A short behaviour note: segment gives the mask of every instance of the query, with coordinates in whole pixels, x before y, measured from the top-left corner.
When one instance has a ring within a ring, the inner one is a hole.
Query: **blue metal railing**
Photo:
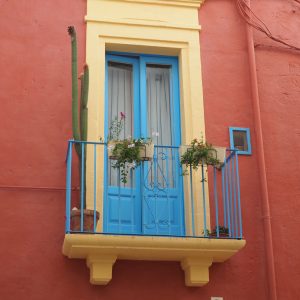
[[[102,142],[87,142],[70,140],[68,144],[67,158],[66,191],[66,233],[122,234],[135,235],[176,236],[214,238],[228,238],[239,239],[243,237],[238,161],[238,156],[235,150],[226,149],[226,157],[222,165],[217,167],[201,165],[195,178],[195,170],[189,167],[189,176],[184,176],[180,162],[180,148],[172,146],[155,146],[153,159],[149,162],[143,162],[137,169],[130,169],[127,184],[122,183],[120,177],[120,170],[110,171],[110,177],[114,171],[117,180],[116,193],[110,198],[118,200],[112,202],[109,198],[111,181],[107,177],[109,167],[107,151],[107,144]],[[98,230],[97,222],[99,217],[97,210],[100,198],[104,201],[114,203],[110,208],[114,219],[110,228],[107,224],[108,210],[101,211],[99,223],[103,225],[103,230]],[[80,183],[80,192],[75,194],[72,190],[72,182]],[[75,152],[75,143],[81,150],[81,158],[79,161]],[[139,209],[143,211],[137,217],[135,205],[140,202]],[[85,173],[89,178],[89,186],[85,181]],[[84,209],[86,205],[89,210],[87,214]],[[98,177],[104,178],[99,183]],[[80,163],[80,174],[77,172]],[[85,206],[86,195],[88,202]],[[88,165],[85,163],[88,156]],[[103,196],[98,193],[103,191]],[[80,177],[79,181],[76,175]],[[137,178],[140,182],[136,182]]]

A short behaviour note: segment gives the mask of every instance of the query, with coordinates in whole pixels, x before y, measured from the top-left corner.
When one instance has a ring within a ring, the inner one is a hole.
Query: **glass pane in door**
[[[122,123],[123,125],[119,138],[121,140],[133,136],[133,128],[134,124],[133,113],[133,66],[130,64],[126,64],[117,62],[109,61],[108,64],[108,123],[110,127],[113,122],[120,120],[121,112],[126,116]],[[108,180],[108,184],[112,186],[118,186],[118,170],[113,167],[114,161],[109,159]],[[129,177],[126,184],[122,183],[123,186],[131,187],[130,177]]]
[[[149,181],[153,182],[155,179],[161,187],[166,188],[167,186],[172,187],[174,186],[174,180],[172,170],[172,148],[167,148],[166,146],[173,146],[172,122],[171,105],[172,107],[170,85],[171,75],[171,66],[167,65],[147,64],[146,71],[147,69],[147,97],[148,127],[148,136],[151,136],[154,143],[158,146],[156,149],[158,168],[155,170],[151,170]]]

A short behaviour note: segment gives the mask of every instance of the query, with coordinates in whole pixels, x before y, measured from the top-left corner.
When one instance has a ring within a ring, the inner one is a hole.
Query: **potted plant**
[[[221,163],[219,159],[218,158],[218,152],[212,145],[207,143],[203,141],[203,138],[198,140],[196,138],[192,140],[190,145],[186,146],[181,146],[181,158],[180,162],[182,166],[183,165],[187,167],[191,167],[196,170],[201,165],[208,165],[219,166]],[[186,170],[185,173],[187,172]]]
[[[80,106],[78,102],[78,85],[77,62],[77,45],[76,32],[74,26],[68,27],[68,32],[71,38],[72,58],[72,119],[73,137],[75,141],[87,141],[88,107],[87,109],[89,84],[89,70],[87,65],[84,66],[84,71],[79,78],[81,83]],[[94,210],[86,209],[86,188],[83,188],[85,192],[82,199],[83,205],[83,213],[80,209],[74,208],[71,212],[71,231],[81,231],[81,215],[83,215],[83,232],[89,232],[94,231],[94,213],[96,213],[96,225],[99,219],[99,212]],[[75,148],[79,162],[79,173],[81,177],[82,154],[81,152],[82,148],[80,143],[75,143]],[[86,183],[86,174],[84,174],[83,182]],[[84,166],[86,165],[86,161],[84,161]],[[79,120],[79,113],[80,115],[80,123]],[[85,146],[84,145],[86,151],[86,144]]]
[[[229,229],[227,227],[223,226],[216,226],[210,235],[210,236],[215,237],[217,237],[217,230],[219,233],[219,237],[229,237]]]
[[[152,160],[154,152],[154,145],[151,139],[147,138],[141,138],[135,139],[129,136],[125,139],[121,140],[120,138],[120,134],[123,128],[125,120],[125,115],[122,111],[120,114],[120,119],[116,118],[112,121],[109,129],[108,144],[108,157],[115,161],[112,167],[120,169],[121,175],[121,181],[126,184],[127,180],[127,176],[130,169],[134,169],[140,165],[142,161],[148,161]]]

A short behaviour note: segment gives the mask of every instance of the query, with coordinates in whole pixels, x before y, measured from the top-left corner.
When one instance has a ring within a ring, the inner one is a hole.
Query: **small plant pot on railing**
[[[210,237],[215,238],[228,238],[229,237],[229,233],[219,233],[219,235],[218,237],[216,232],[215,233],[211,233],[210,236]]]
[[[145,143],[144,145],[138,146],[139,150],[140,159],[143,161],[151,161],[153,159],[154,153],[154,144],[152,143]]]
[[[215,165],[215,166],[217,169],[221,169],[224,164],[226,157],[226,147],[214,146],[213,145],[213,149],[208,152],[210,152],[210,156],[214,158],[218,161]]]
[[[77,232],[86,232],[90,233],[93,232],[97,225],[100,215],[98,211],[91,210],[89,209],[84,209],[83,212],[83,216],[81,210],[77,209],[73,209],[71,212],[71,230]],[[81,217],[83,217],[83,226],[81,229]],[[94,224],[94,212],[95,214],[96,220],[96,224]]]
[[[107,147],[108,155],[109,159],[116,160],[121,154],[121,149],[116,149],[116,145],[121,142],[115,141],[109,141],[107,145]]]
[[[127,183],[127,177],[129,170],[133,170],[137,167],[144,161],[150,161],[153,159],[154,151],[154,144],[148,139],[135,139],[127,138],[129,139],[114,141],[109,141],[107,149],[108,149],[108,155],[109,159],[114,160],[112,167],[120,170],[121,182]]]
[[[181,165],[184,165],[186,167],[190,167],[197,170],[199,166],[207,165],[211,165],[217,167],[215,168],[220,168],[224,162],[226,153],[226,149],[222,147],[214,147],[206,142],[203,141],[203,139],[197,140],[199,139],[193,139],[190,145],[184,145],[180,147]]]
[[[216,226],[215,228],[212,232],[211,234],[210,232],[210,237],[217,238],[228,238],[229,236],[229,229],[226,227],[222,226],[218,226],[218,230]]]
[[[134,142],[130,143],[126,140],[122,141],[109,141],[108,144],[108,155],[109,159],[116,160],[120,159],[123,155],[126,160],[126,157],[131,158],[134,160],[146,161],[150,161],[153,159],[154,153],[154,145],[152,142],[144,143],[140,143],[138,144]],[[138,150],[135,152],[131,151],[132,148],[136,148]]]

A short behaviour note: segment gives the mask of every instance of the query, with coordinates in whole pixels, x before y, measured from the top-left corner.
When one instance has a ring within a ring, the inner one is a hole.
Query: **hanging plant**
[[[207,143],[203,141],[203,138],[199,139],[194,138],[189,146],[185,146],[185,150],[181,157],[180,163],[185,166],[187,167],[191,167],[196,170],[197,170],[199,166],[204,165],[208,165],[219,166],[221,163],[219,159],[217,157],[217,151],[212,145]],[[187,174],[187,171],[185,171],[184,174]]]
[[[122,111],[120,114],[120,119],[116,118],[112,121],[109,129],[108,144],[108,157],[113,160],[115,160],[113,167],[119,169],[121,174],[121,182],[127,183],[127,177],[130,170],[134,170],[136,168],[140,165],[142,161],[147,161],[152,160],[154,151],[154,145],[151,139],[147,138],[142,138],[134,139],[131,137],[121,140],[119,138],[125,122],[125,115]]]

